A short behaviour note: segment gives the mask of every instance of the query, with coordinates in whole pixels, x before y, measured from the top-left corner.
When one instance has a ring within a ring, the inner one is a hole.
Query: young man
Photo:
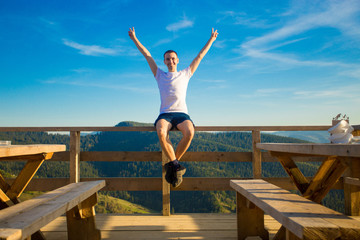
[[[160,114],[154,124],[156,128],[162,150],[171,161],[164,166],[166,171],[166,180],[176,188],[182,183],[182,175],[185,174],[186,169],[178,163],[179,161],[189,147],[194,135],[194,125],[188,114],[186,103],[186,94],[188,83],[201,61],[208,51],[216,39],[218,34],[217,30],[212,29],[211,37],[196,57],[187,68],[178,72],[177,67],[179,60],[176,52],[170,49],[164,53],[164,62],[168,69],[167,73],[158,68],[150,53],[140,42],[136,37],[134,28],[130,29],[128,33],[138,49],[146,59],[154,76],[157,81],[160,93],[161,101]],[[180,130],[183,136],[177,146],[175,151],[169,137],[169,130],[176,129]]]

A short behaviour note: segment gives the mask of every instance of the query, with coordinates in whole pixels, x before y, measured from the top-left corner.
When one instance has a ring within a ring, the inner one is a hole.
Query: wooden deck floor
[[[96,215],[97,226],[101,231],[102,239],[116,240],[121,239],[208,239],[237,239],[236,224],[236,214],[176,214],[168,217],[157,215],[125,215],[103,214]],[[41,229],[48,240],[60,240],[67,239],[66,226],[66,217],[59,217],[51,223]],[[280,227],[280,224],[270,217],[265,215],[265,224],[270,234],[270,240]]]

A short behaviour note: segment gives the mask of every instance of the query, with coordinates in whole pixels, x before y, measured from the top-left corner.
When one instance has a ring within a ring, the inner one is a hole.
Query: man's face
[[[179,63],[179,60],[176,53],[172,52],[168,53],[166,53],[165,56],[164,62],[167,67],[168,67],[168,71],[171,72],[175,72],[177,68],[177,64]]]

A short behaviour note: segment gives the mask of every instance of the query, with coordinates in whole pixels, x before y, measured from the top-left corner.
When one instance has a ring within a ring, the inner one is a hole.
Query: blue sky
[[[13,0],[0,2],[0,66],[0,126],[112,126],[121,121],[153,122],[159,113],[160,99],[156,83],[145,60],[128,36],[128,27],[135,27],[137,37],[149,50],[160,68],[166,70],[162,57],[163,52],[171,48],[178,52],[180,61],[178,69],[186,68],[210,37],[212,27],[218,29],[219,36],[190,81],[187,98],[189,112],[196,125],[210,126],[239,125],[328,125],[337,113],[348,114],[351,124],[360,124],[360,0],[327,1],[301,0],[287,1],[253,0],[231,1],[226,0],[186,1],[136,1],[128,0],[88,1],[49,0],[27,1]]]

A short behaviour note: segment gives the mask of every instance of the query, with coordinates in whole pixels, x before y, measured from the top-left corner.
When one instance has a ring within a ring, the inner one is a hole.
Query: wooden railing
[[[49,191],[71,182],[94,180],[93,178],[81,178],[80,173],[80,161],[156,161],[164,163],[169,160],[160,152],[132,152],[124,151],[112,152],[106,151],[98,152],[94,151],[84,152],[80,151],[80,133],[92,131],[111,131],[115,132],[124,131],[155,131],[155,127],[0,127],[0,132],[24,132],[28,131],[37,132],[70,132],[70,150],[66,152],[55,153],[52,161],[69,161],[70,165],[70,178],[34,178],[29,185],[27,190],[38,191]],[[262,178],[262,162],[273,162],[277,160],[271,157],[267,152],[261,152],[255,145],[261,141],[260,136],[262,131],[324,131],[332,127],[328,125],[326,126],[223,126],[216,126],[212,127],[208,126],[204,126],[196,127],[196,131],[207,132],[238,132],[245,131],[252,132],[252,140],[253,152],[187,152],[182,159],[182,161],[213,162],[252,162],[253,170],[253,178]],[[171,188],[169,184],[165,181],[165,174],[163,169],[162,178],[143,178],[139,177],[133,178],[96,178],[106,180],[106,187],[102,190],[113,191],[162,191],[163,203],[163,215],[170,215],[170,191],[200,191],[231,190],[229,183],[231,178],[185,177],[181,186],[175,189]],[[264,178],[267,181],[287,190],[296,189],[290,180],[287,176],[286,178]],[[299,157],[296,161],[321,161],[324,159],[315,157],[306,159]],[[343,179],[334,186],[335,189],[345,189]],[[351,204],[351,198],[349,194],[345,194],[347,204]]]

